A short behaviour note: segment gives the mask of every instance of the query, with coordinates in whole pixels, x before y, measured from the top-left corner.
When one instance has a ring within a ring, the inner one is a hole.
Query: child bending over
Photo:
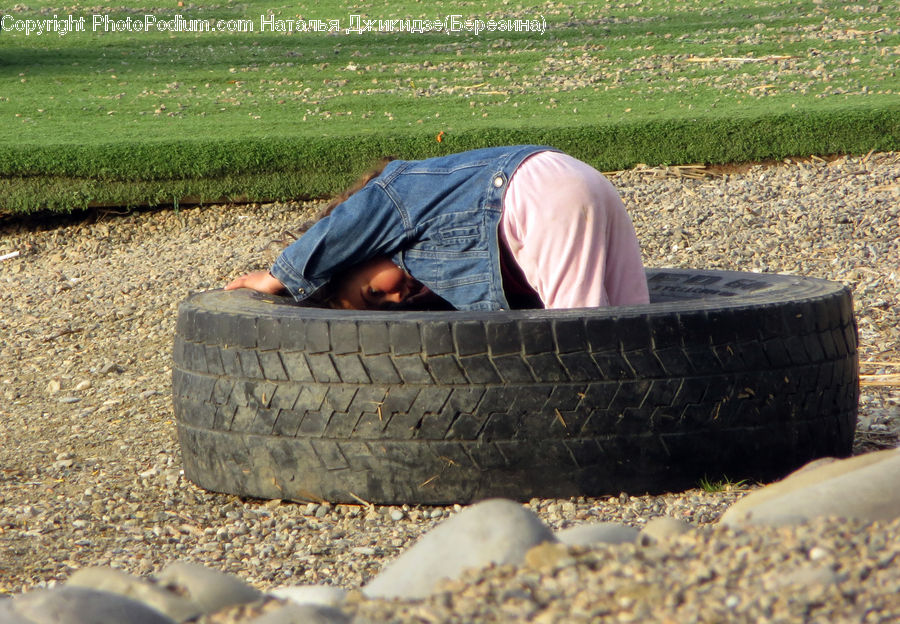
[[[649,303],[640,251],[633,226],[613,185],[594,168],[554,149],[532,145],[481,149],[418,161],[391,161],[361,189],[348,196],[281,253],[269,271],[252,272],[229,283],[225,289],[248,288],[271,294],[288,293],[298,301],[324,301],[337,308],[364,309],[451,307],[458,310],[501,310],[522,307],[572,308]]]

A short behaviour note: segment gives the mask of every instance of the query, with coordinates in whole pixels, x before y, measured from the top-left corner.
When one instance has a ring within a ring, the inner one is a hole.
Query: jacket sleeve
[[[319,221],[280,254],[270,270],[273,276],[280,280],[297,301],[302,301],[324,286],[334,275],[379,255],[392,255],[403,246],[407,236],[407,229],[399,211],[388,195],[379,185],[371,183],[334,209],[330,214]]]

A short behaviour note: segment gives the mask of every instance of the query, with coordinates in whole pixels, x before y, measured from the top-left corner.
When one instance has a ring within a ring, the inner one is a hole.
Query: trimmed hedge
[[[707,117],[601,124],[586,127],[473,129],[446,135],[439,143],[431,133],[328,137],[250,138],[242,140],[155,142],[100,145],[0,146],[0,211],[25,213],[37,210],[70,211],[95,205],[150,205],[319,198],[340,190],[378,158],[387,154],[412,159],[492,145],[531,143],[553,145],[603,170],[619,170],[643,163],[650,165],[667,164],[744,162],[813,154],[859,153],[900,149],[900,105],[894,107],[799,111],[754,117]]]

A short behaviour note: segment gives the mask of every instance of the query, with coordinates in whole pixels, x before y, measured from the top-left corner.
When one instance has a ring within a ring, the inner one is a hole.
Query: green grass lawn
[[[900,81],[896,73],[900,46],[900,5],[837,2],[656,0],[602,3],[508,2],[498,9],[490,2],[395,2],[388,8],[323,1],[313,7],[253,0],[223,6],[119,1],[110,8],[84,10],[40,0],[8,11],[0,41],[0,211],[69,210],[92,203],[163,203],[231,197],[251,200],[319,195],[335,191],[384,152],[412,158],[498,143],[537,142],[556,145],[607,171],[643,163],[723,162],[900,148]],[[542,32],[348,32],[355,14],[371,20],[438,20],[456,25],[472,19],[539,25]],[[244,32],[107,31],[103,19],[170,22],[177,16],[188,20],[242,20]],[[27,34],[22,30],[32,19],[57,30],[69,16],[84,19],[83,32]],[[337,32],[274,32],[286,19],[339,24]]]

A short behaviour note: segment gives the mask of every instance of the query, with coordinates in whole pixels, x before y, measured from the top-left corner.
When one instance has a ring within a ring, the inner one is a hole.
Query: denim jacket
[[[281,281],[296,300],[302,301],[326,284],[332,276],[378,255],[389,256],[399,266],[459,310],[491,310],[510,309],[502,287],[498,231],[503,199],[510,177],[527,157],[550,148],[533,145],[482,149],[419,161],[391,161],[381,174],[315,224],[299,239],[284,250],[271,268],[271,274]]]

